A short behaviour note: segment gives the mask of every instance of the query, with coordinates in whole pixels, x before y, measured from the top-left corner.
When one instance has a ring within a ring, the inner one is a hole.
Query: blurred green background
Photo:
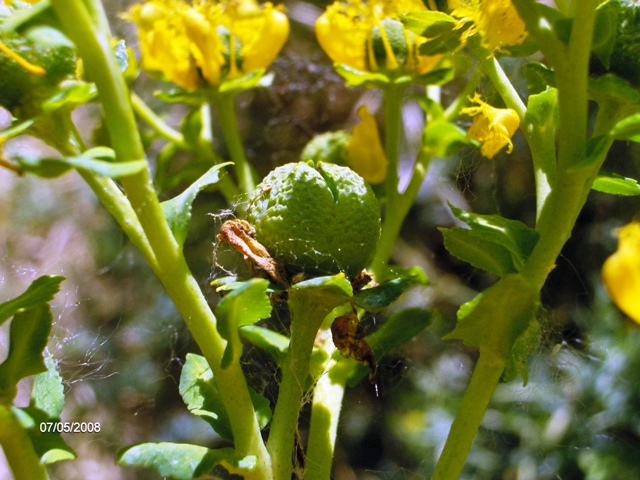
[[[163,440],[217,446],[222,443],[205,422],[188,414],[178,393],[179,374],[186,354],[198,349],[151,271],[76,174],[49,181],[1,171],[0,185],[0,302],[18,294],[39,275],[60,274],[67,278],[54,303],[55,324],[48,349],[56,358],[65,381],[67,400],[62,420],[101,422],[101,433],[65,435],[78,454],[77,461],[57,464],[50,469],[52,479],[81,480],[160,479],[148,471],[118,468],[113,462],[116,449],[134,442]],[[616,249],[615,229],[630,221],[640,210],[639,200],[593,193],[543,291],[543,344],[531,359],[529,383],[524,387],[520,379],[499,386],[461,478],[483,480],[640,479],[640,327],[624,317],[609,301],[599,276],[602,261]],[[415,306],[439,309],[440,319],[407,345],[380,361],[377,392],[366,382],[347,392],[334,465],[336,480],[409,480],[429,478],[472,370],[476,353],[458,343],[440,341],[441,336],[453,328],[457,307],[496,280],[448,256],[436,227],[455,224],[446,202],[481,213],[498,213],[532,225],[536,212],[531,160],[523,139],[518,133],[512,155],[500,154],[490,162],[469,148],[448,159],[436,159],[405,224],[392,261],[424,268],[432,285],[409,290],[392,310]],[[278,165],[297,160],[301,149],[315,134],[353,126],[358,106],[365,103],[379,115],[382,99],[379,91],[347,88],[315,41],[311,25],[327,2],[286,1],[293,32],[283,52],[271,69],[275,74],[273,86],[237,97],[238,114],[249,157],[262,176]],[[212,304],[218,301],[210,280],[245,268],[236,254],[216,243],[217,228],[232,212],[215,192],[204,192],[196,201],[190,235],[184,248],[190,264]],[[408,101],[403,111],[405,126],[401,168],[411,167],[422,126],[421,109]],[[161,104],[151,93],[163,85],[141,74],[132,87],[176,128],[187,111],[185,106]],[[256,388],[273,397],[276,371],[263,354],[248,348],[247,369]],[[640,177],[638,144],[615,144],[605,168],[635,178]],[[119,17],[129,2],[107,2],[115,34],[135,46],[134,30]],[[79,109],[74,115],[88,140],[99,123],[99,109],[90,105]],[[20,138],[5,144],[5,153],[46,152],[48,148],[32,138]],[[519,71],[522,60],[509,60],[504,67],[525,94]],[[163,145],[145,127],[151,159]],[[440,92],[445,105],[456,94],[456,81]],[[226,156],[214,118],[214,138],[221,157]],[[388,314],[366,319],[366,327],[373,330]],[[487,81],[479,89],[489,99],[496,97]],[[0,355],[6,351],[6,330],[0,330]],[[28,403],[27,381],[16,402]],[[0,126],[6,126],[10,118],[2,111]]]

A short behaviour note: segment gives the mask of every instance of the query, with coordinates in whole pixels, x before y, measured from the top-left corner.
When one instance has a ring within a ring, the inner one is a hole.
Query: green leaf
[[[610,134],[614,139],[623,140],[636,142],[640,142],[640,113],[636,113],[621,120],[614,126]]]
[[[624,79],[612,73],[608,73],[604,75],[596,77],[589,77],[588,84],[588,94],[598,103],[609,102],[613,99],[618,102],[632,105],[640,102],[640,91]],[[637,111],[637,104],[634,110]]]
[[[346,65],[335,63],[334,67],[337,73],[345,79],[347,86],[354,87],[383,87],[392,82],[387,76],[382,73],[377,73],[367,72],[355,69]]]
[[[320,297],[329,297],[349,298],[353,295],[353,291],[351,285],[346,279],[345,274],[341,273],[333,276],[316,277],[293,285],[292,290],[295,291],[300,291],[308,289],[318,289],[318,293]]]
[[[233,441],[233,436],[228,416],[220,395],[220,389],[205,358],[191,353],[186,356],[186,361],[181,374],[179,391],[187,407],[191,413],[202,418],[224,439]],[[271,410],[269,401],[251,389],[250,393],[260,428],[264,428],[271,419]]]
[[[154,469],[163,477],[171,477],[177,480],[189,480],[195,477],[200,477],[204,475],[217,465],[232,467],[235,471],[242,470],[249,473],[254,470],[256,463],[256,458],[252,456],[243,457],[236,454],[234,450],[230,448],[212,450],[208,448],[195,445],[160,442],[158,443],[145,443],[127,447],[117,453],[116,460],[119,465],[130,467],[142,467]]]
[[[63,108],[72,109],[79,105],[85,104],[94,99],[97,95],[97,89],[94,84],[76,80],[69,80],[61,84],[57,92],[42,103],[42,110],[47,113]]]
[[[54,296],[59,290],[60,284],[64,279],[64,277],[58,276],[42,276],[32,282],[26,291],[17,297],[4,303],[0,304],[0,325],[9,318],[17,313],[46,303],[52,300]]]
[[[9,337],[9,351],[6,359],[0,366],[0,399],[12,399],[15,395],[18,381],[28,376],[46,371],[46,367],[43,361],[42,354],[47,342],[52,323],[52,316],[47,304],[42,304],[16,314],[11,323]]]
[[[456,70],[453,68],[436,68],[424,74],[411,77],[411,81],[423,85],[443,85],[453,80],[456,76]]]
[[[221,336],[228,341],[222,360],[223,369],[229,365],[234,357],[239,357],[242,347],[238,330],[241,326],[251,325],[262,319],[269,317],[272,307],[267,292],[270,283],[264,279],[256,278],[245,282],[225,296],[216,308],[215,313],[218,320],[217,328]]]
[[[138,173],[147,168],[147,164],[146,160],[136,160],[124,162],[107,161],[103,160],[105,154],[108,149],[105,147],[96,147],[98,148],[88,150],[82,155],[73,157],[53,158],[19,157],[16,159],[20,168],[26,172],[47,178],[52,178],[60,176],[66,173],[73,168],[90,172],[99,175],[112,178],[120,178],[130,176]],[[109,160],[115,157],[110,155]]]
[[[450,208],[456,217],[471,227],[470,234],[479,239],[505,248],[510,252],[514,266],[517,270],[523,265],[538,241],[539,235],[535,230],[531,229],[521,222],[515,220],[507,219],[499,215],[482,215],[463,211],[450,204]]]
[[[221,399],[219,387],[205,358],[199,355],[188,353],[182,370],[179,387],[179,391],[185,404],[191,413],[202,418],[225,440],[234,441],[228,416],[225,408]]]
[[[458,23],[456,19],[444,13],[436,11],[419,11],[400,15],[400,20],[408,30],[416,34],[429,39],[420,45],[420,54],[427,55],[432,55],[450,53],[460,46],[461,43],[460,38],[465,29],[457,29],[455,28]]]
[[[543,64],[538,62],[529,62],[522,66],[522,73],[527,83],[527,87],[530,94],[538,94],[544,92],[549,87],[555,87],[555,72]]]
[[[61,376],[56,368],[55,362],[52,356],[47,356],[44,360],[47,371],[41,373],[36,376],[31,395],[30,407],[35,408],[45,413],[48,418],[59,418],[62,412],[64,404],[64,390]]]
[[[378,362],[389,352],[399,347],[414,337],[431,324],[434,318],[437,314],[433,311],[420,308],[409,308],[400,311],[392,316],[379,328],[373,333],[366,337],[367,342],[372,349],[375,357]],[[349,380],[349,385],[353,386],[368,374],[369,368],[359,363]]]
[[[455,153],[459,147],[468,143],[465,131],[453,123],[442,119],[437,119],[427,123],[422,135],[422,143],[421,147],[425,153],[432,157],[438,157],[442,158],[447,157]]]
[[[463,341],[466,345],[478,347],[481,355],[491,355],[504,360],[508,360],[517,339],[529,329],[530,322],[535,321],[535,316],[539,303],[539,292],[520,274],[506,276],[459,310],[457,327],[442,339],[458,339]]]
[[[242,337],[250,342],[254,345],[265,350],[279,365],[289,348],[289,338],[281,334],[269,329],[255,325],[249,325],[241,328],[240,333]]]
[[[169,200],[162,202],[162,209],[176,240],[181,247],[185,242],[191,217],[192,204],[200,191],[209,186],[217,183],[221,177],[221,169],[232,163],[225,163],[214,166],[210,169],[183,192],[179,195]]]
[[[592,189],[600,192],[614,195],[631,196],[635,196],[640,195],[640,186],[635,179],[626,177],[611,173],[600,173],[593,183]]]
[[[233,95],[259,87],[266,87],[270,86],[273,80],[273,74],[269,74],[265,75],[265,69],[257,69],[242,77],[224,80],[218,88],[218,92],[222,94],[233,94]]]
[[[353,301],[356,306],[370,312],[376,312],[381,310],[389,305],[399,298],[410,286],[420,283],[425,284],[421,280],[415,276],[403,276],[386,282],[375,287],[370,288],[366,288],[356,293],[353,297]]]
[[[525,116],[525,124],[543,131],[553,133],[554,137],[557,129],[558,121],[557,94],[557,89],[553,88],[545,88],[539,93],[530,95],[528,101],[527,110]]]
[[[503,276],[507,274],[516,272],[511,253],[505,248],[495,243],[481,239],[470,230],[459,227],[449,228],[439,228],[443,235],[444,239],[444,245],[448,252],[457,258],[470,264],[476,268],[484,270],[499,276]]]
[[[40,426],[49,422],[60,422],[59,416],[51,417],[44,411],[32,405],[26,408],[20,408],[12,407],[13,412],[23,428],[27,433],[35,451],[39,458],[42,464],[49,464],[61,461],[70,460],[77,458],[75,452],[66,443],[62,437],[60,432],[54,431],[49,432],[40,430]]]

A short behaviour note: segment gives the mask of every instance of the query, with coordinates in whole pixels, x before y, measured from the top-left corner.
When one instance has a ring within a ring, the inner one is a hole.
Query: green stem
[[[220,125],[231,159],[235,165],[235,169],[241,191],[248,196],[255,190],[255,183],[252,168],[247,158],[240,134],[237,117],[235,111],[234,98],[233,94],[215,93],[211,97],[218,114]]]
[[[371,268],[377,280],[381,281],[387,276],[389,259],[404,217],[399,218],[397,210],[400,195],[399,190],[399,157],[400,137],[402,121],[402,102],[405,85],[390,84],[384,91],[385,123],[385,152],[388,162],[388,169],[385,181],[385,199],[384,216],[381,236]]]
[[[307,449],[305,460],[306,473],[305,480],[330,480],[332,463],[337,435],[337,429],[344,395],[348,378],[353,371],[354,362],[343,358],[339,357],[329,361],[324,373],[317,382],[314,391]]]
[[[40,463],[40,459],[34,450],[32,442],[27,433],[22,427],[10,408],[4,405],[0,405],[0,444],[15,479],[44,480],[50,480],[44,465]]]
[[[184,319],[221,385],[225,386],[222,395],[236,441],[235,446],[238,455],[257,455],[258,464],[254,472],[244,478],[272,479],[269,459],[262,438],[244,376],[238,365],[222,370],[220,363],[225,345],[216,328],[216,320],[196,281],[193,277],[167,223],[150,178],[148,169],[138,174],[122,179],[122,185],[148,242],[148,247],[141,252],[148,255],[153,251],[154,258],[147,258]],[[137,128],[128,90],[111,50],[109,34],[96,29],[82,0],[53,0],[53,7],[78,49],[88,76],[96,82],[103,108],[105,120],[117,158],[122,161],[144,158],[144,152]],[[102,9],[101,4],[95,0],[92,5],[96,9]],[[125,218],[124,223],[134,220]]]
[[[559,125],[560,135],[558,141],[557,176],[555,184],[549,193],[539,214],[536,229],[540,234],[540,239],[523,268],[522,273],[535,287],[542,288],[572,230],[606,154],[606,149],[600,157],[584,167],[578,167],[585,159],[587,152],[587,117],[588,109],[587,94],[588,66],[592,33],[595,14],[596,0],[585,0],[577,11],[573,23],[572,35],[566,53],[565,61],[555,66],[558,95]]]
[[[466,391],[458,408],[458,412],[452,425],[444,448],[438,462],[431,480],[458,480],[476,434],[505,367],[505,361],[487,353],[481,353]]]
[[[194,145],[187,144],[182,134],[169,126],[136,94],[132,92],[131,97],[131,103],[136,115],[154,130],[159,136],[172,143],[182,150],[192,151],[201,158],[209,160],[213,166],[222,162],[213,152],[210,138],[202,138],[201,141]],[[217,185],[223,195],[228,202],[232,203],[240,193],[229,176],[225,175],[220,180]],[[207,130],[205,125],[203,131]]]
[[[510,80],[495,57],[491,57],[482,62],[482,69],[489,78],[508,108],[512,109],[517,113],[521,123],[523,122],[526,112],[526,106],[513,86]]]
[[[182,134],[169,126],[136,94],[132,92],[131,97],[131,104],[137,116],[155,131],[159,136],[183,149],[187,150],[188,148],[185,142]]]

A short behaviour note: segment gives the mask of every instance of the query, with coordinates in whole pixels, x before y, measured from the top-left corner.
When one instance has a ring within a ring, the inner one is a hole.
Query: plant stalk
[[[45,465],[41,464],[38,456],[34,450],[32,442],[27,433],[22,427],[10,408],[4,405],[0,405],[0,444],[15,479],[42,480],[50,480]]]

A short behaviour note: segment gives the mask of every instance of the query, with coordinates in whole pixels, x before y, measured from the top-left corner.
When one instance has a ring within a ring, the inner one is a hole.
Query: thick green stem
[[[452,426],[445,446],[438,461],[432,480],[458,480],[476,434],[505,367],[505,361],[488,353],[481,353],[466,391],[458,408],[458,412]]]
[[[289,291],[289,304],[292,318],[290,347],[282,363],[282,380],[278,395],[278,399],[273,416],[267,447],[271,457],[275,479],[290,479],[293,471],[292,459],[294,448],[294,439],[298,424],[299,413],[304,403],[303,397],[308,387],[307,382],[310,371],[310,360],[317,334],[323,321],[334,308],[346,302],[347,298],[342,296],[332,297],[325,296],[322,291],[314,287],[298,289],[294,288]]]
[[[250,164],[247,158],[240,134],[237,117],[235,112],[234,97],[232,94],[221,94],[217,93],[212,95],[212,100],[218,114],[220,126],[231,158],[235,165],[235,169],[239,185],[242,192],[248,196],[254,191],[255,187],[254,175]]]
[[[148,248],[141,242],[144,248],[141,253],[148,255],[152,252],[154,257],[148,259],[181,314],[211,367],[220,384],[226,387],[221,391],[231,424],[237,452],[242,455],[255,455],[258,459],[258,465],[253,473],[244,478],[271,479],[270,462],[263,441],[243,373],[237,365],[222,370],[220,363],[225,345],[216,328],[216,320],[196,281],[193,277],[167,223],[150,178],[148,169],[138,174],[122,179],[124,190],[148,242]],[[83,60],[86,73],[97,85],[104,112],[105,120],[117,158],[121,161],[145,158],[130,100],[130,95],[112,52],[108,33],[97,30],[82,0],[54,0],[53,5],[68,34],[74,41]],[[96,10],[102,8],[98,1],[92,4]],[[125,224],[133,219],[115,218]],[[105,190],[105,196],[111,195],[109,191]]]
[[[320,377],[315,386],[312,406],[308,445],[305,460],[306,475],[304,480],[330,480],[332,463],[335,447],[339,419],[347,381],[354,367],[354,361],[340,357],[336,360],[332,359],[328,364],[325,373]]]
[[[15,479],[22,480],[50,480],[45,466],[41,464],[38,456],[34,450],[33,445],[27,433],[22,427],[10,408],[4,405],[0,405],[0,444]]]

